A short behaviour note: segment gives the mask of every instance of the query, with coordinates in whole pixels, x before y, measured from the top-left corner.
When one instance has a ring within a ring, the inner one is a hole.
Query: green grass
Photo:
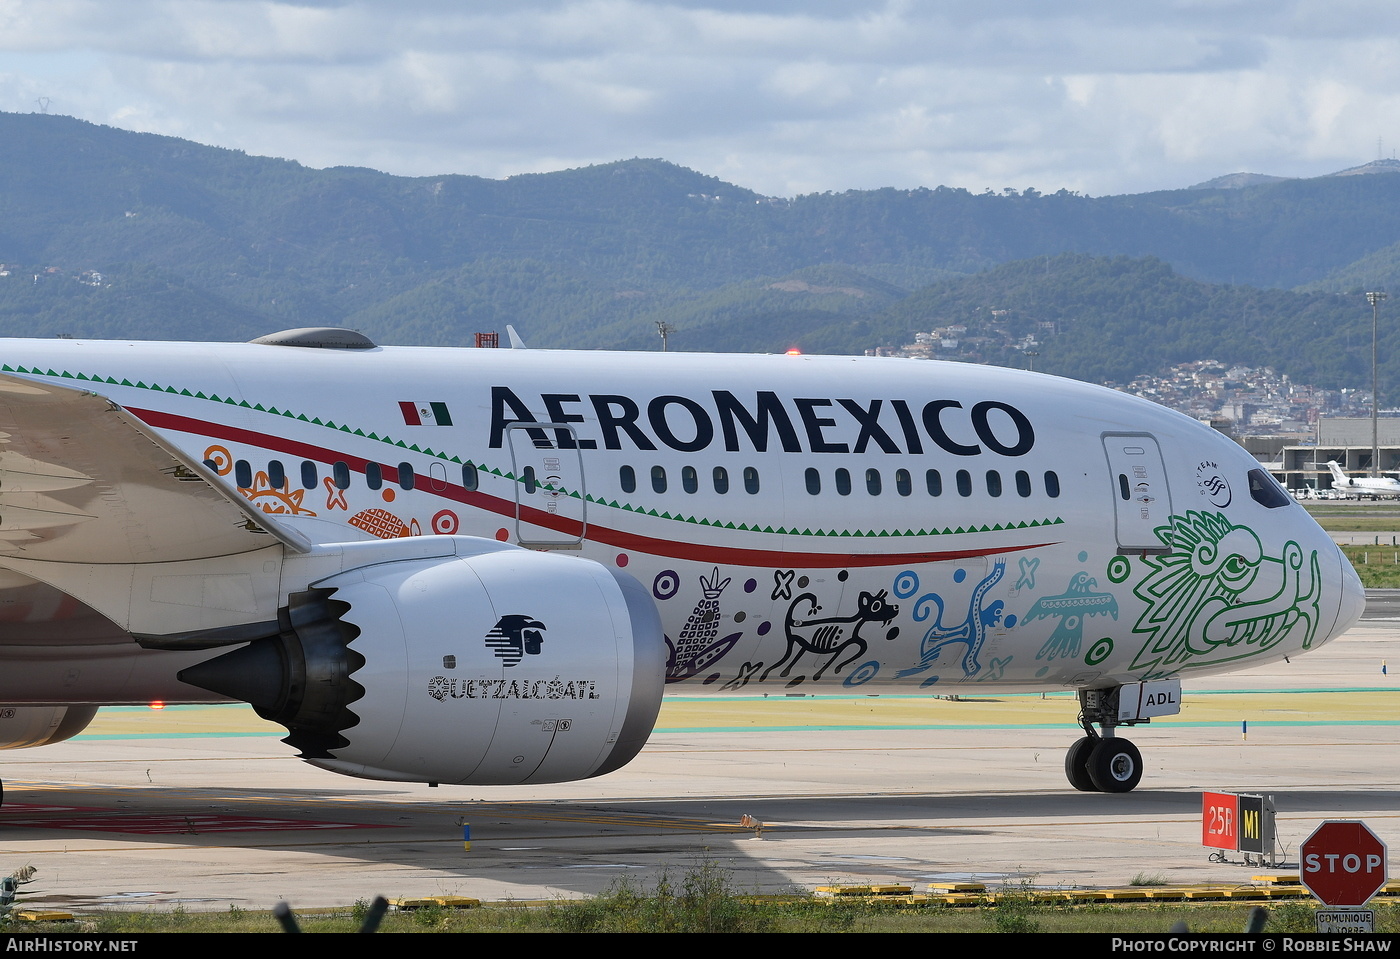
[[[1029,880],[997,890],[980,906],[909,905],[877,900],[820,899],[804,894],[776,897],[752,896],[734,886],[728,870],[704,860],[677,876],[665,872],[648,888],[623,880],[598,896],[558,901],[540,906],[497,905],[465,910],[434,907],[387,915],[380,931],[393,933],[530,932],[584,933],[649,932],[694,933],[717,932],[956,932],[1017,933],[1028,932],[1163,933],[1181,920],[1194,932],[1236,933],[1244,930],[1252,905],[1173,902],[1076,905],[1039,896]],[[12,931],[108,933],[278,933],[281,927],[270,913],[231,908],[228,912],[193,913],[179,907],[169,912],[109,912],[82,916],[72,923],[11,923]],[[368,905],[362,901],[343,909],[307,911],[296,916],[301,929],[306,932],[357,932]],[[1268,904],[1269,919],[1265,932],[1312,932],[1314,902],[1302,900]],[[1400,933],[1400,903],[1374,902],[1378,932]]]
[[[1392,535],[1400,530],[1400,516],[1393,518],[1354,516],[1325,516],[1314,516],[1323,528],[1330,532],[1374,533]]]
[[[1326,530],[1334,532],[1354,532],[1395,533],[1400,530],[1400,503],[1379,501],[1347,504],[1321,503],[1306,503],[1303,508]]]
[[[1364,500],[1339,502],[1319,501],[1306,501],[1301,504],[1314,517],[1334,516],[1360,516],[1383,517],[1390,516],[1400,519],[1400,500]]]
[[[1395,560],[1400,557],[1400,547],[1382,546],[1363,546],[1341,546],[1342,552],[1348,557],[1365,587],[1370,588],[1400,588],[1400,567]]]
[[[977,907],[932,906],[909,908],[887,904],[802,898],[785,901],[749,901],[737,896],[734,905],[707,912],[653,897],[614,892],[589,900],[570,900],[546,907],[485,907],[468,910],[434,909],[388,915],[379,931],[387,933],[525,932],[529,933],[742,931],[747,932],[995,932],[1162,933],[1183,920],[1193,932],[1238,933],[1244,929],[1251,906],[1239,904],[1173,903],[1069,905],[1028,900]],[[141,913],[90,914],[73,923],[14,924],[11,931],[109,933],[280,933],[280,927],[270,913]],[[1315,902],[1298,901],[1268,904],[1267,932],[1313,932]],[[303,933],[354,933],[360,927],[348,908],[334,913],[297,914]],[[1400,933],[1400,904],[1375,903],[1378,932]]]
[[[1395,534],[1400,532],[1400,503],[1378,503],[1359,504],[1306,503],[1305,507],[1324,529],[1330,532],[1371,532],[1379,534]],[[1396,562],[1400,546],[1390,545],[1348,545],[1340,547],[1353,565],[1365,588],[1400,588],[1400,566]]]

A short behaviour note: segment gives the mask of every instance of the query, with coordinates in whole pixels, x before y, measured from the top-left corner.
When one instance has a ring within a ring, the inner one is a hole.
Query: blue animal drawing
[[[1005,573],[1005,562],[998,560],[990,572],[973,590],[964,619],[955,625],[945,625],[943,621],[945,610],[943,598],[934,592],[927,593],[916,602],[913,619],[920,621],[928,618],[929,612],[925,604],[931,601],[937,609],[934,623],[925,634],[921,643],[919,664],[896,673],[899,678],[924,672],[936,662],[943,647],[952,644],[964,644],[968,647],[962,665],[965,676],[975,676],[981,669],[978,655],[986,639],[988,629],[997,626],[1000,622],[1005,604],[999,600],[984,606],[985,597]]]
[[[1081,643],[1085,618],[1099,615],[1109,615],[1116,620],[1118,616],[1118,607],[1115,597],[1111,594],[1095,592],[1097,581],[1086,572],[1081,571],[1073,576],[1065,591],[1059,595],[1042,597],[1032,606],[1025,618],[1027,622],[1039,618],[1057,617],[1059,621],[1035,658],[1053,660],[1058,656],[1077,657]]]
[[[869,643],[860,635],[862,627],[869,623],[886,624],[899,613],[899,606],[889,603],[886,589],[873,594],[863,591],[858,596],[858,611],[850,616],[813,619],[813,615],[822,609],[813,593],[800,593],[789,607],[785,620],[787,646],[783,656],[764,671],[759,681],[765,681],[774,669],[785,666],[779,676],[785,678],[806,652],[830,656],[812,677],[817,681],[835,663],[834,672],[839,673],[843,667],[866,652]],[[837,663],[847,649],[852,647],[854,651]]]

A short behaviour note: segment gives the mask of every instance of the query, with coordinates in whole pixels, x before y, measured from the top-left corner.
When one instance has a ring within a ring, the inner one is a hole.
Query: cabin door
[[[1150,433],[1105,433],[1102,438],[1108,462],[1112,498],[1114,503],[1118,549],[1119,554],[1163,553],[1168,551],[1154,531],[1168,522],[1172,509],[1165,467],[1158,443]]]
[[[573,428],[566,424],[516,422],[509,425],[507,431],[515,480],[516,535],[519,545],[533,548],[556,549],[579,548],[586,533],[586,500],[582,460]]]

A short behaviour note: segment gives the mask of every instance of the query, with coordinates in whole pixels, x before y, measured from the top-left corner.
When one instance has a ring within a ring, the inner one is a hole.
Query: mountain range
[[[858,352],[908,343],[916,332],[952,325],[1021,338],[1040,332],[1037,368],[1088,379],[1122,380],[1173,362],[1206,357],[1275,368],[1320,386],[1355,385],[1369,367],[1369,310],[1361,291],[1385,288],[1400,272],[1400,176],[1400,162],[1389,159],[1309,180],[1238,173],[1179,190],[1106,197],[1030,190],[975,193],[945,186],[770,197],[658,159],[640,159],[498,180],[456,174],[409,178],[349,167],[325,169],[50,115],[0,113],[0,334],[209,340],[246,339],[280,328],[323,325],[356,327],[383,344],[470,345],[474,333],[515,326],[532,346],[658,349],[657,323],[670,327],[669,347],[689,350]],[[1387,379],[1400,378],[1400,338],[1386,334],[1382,356]],[[990,349],[992,362],[1020,363],[1014,351]]]

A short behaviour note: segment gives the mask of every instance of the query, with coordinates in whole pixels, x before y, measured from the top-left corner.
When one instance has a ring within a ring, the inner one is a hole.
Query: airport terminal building
[[[1250,450],[1262,459],[1273,461],[1267,464],[1275,476],[1288,490],[1311,488],[1318,490],[1330,489],[1334,485],[1326,463],[1335,459],[1346,473],[1354,475],[1369,475],[1372,464],[1372,420],[1368,417],[1320,417],[1318,423],[1315,443],[1307,445],[1281,445],[1277,452],[1270,450]],[[1379,471],[1393,476],[1400,467],[1400,415],[1381,415],[1378,422]]]

